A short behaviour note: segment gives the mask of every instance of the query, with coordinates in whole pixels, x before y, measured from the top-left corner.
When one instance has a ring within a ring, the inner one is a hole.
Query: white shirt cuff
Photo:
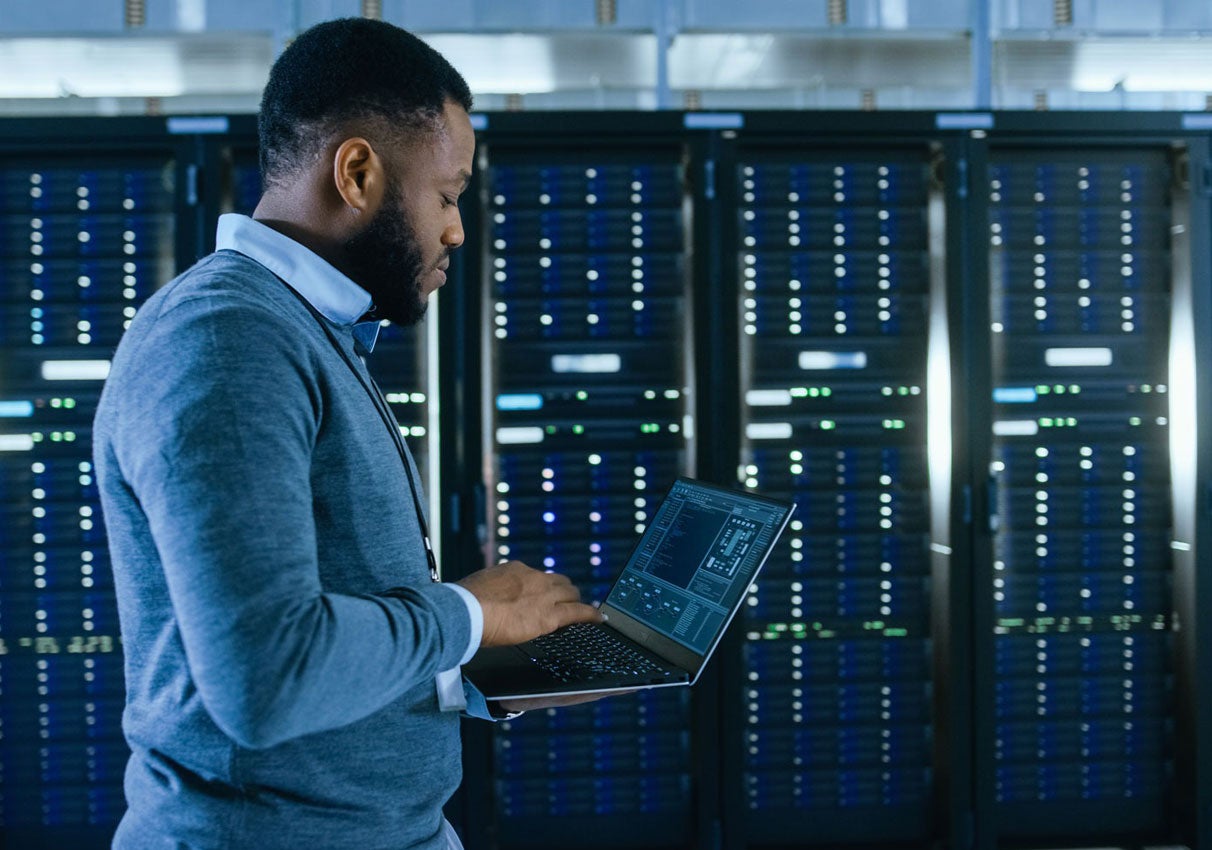
[[[471,631],[469,645],[462,658],[459,662],[459,667],[467,663],[479,648],[482,640],[484,621],[481,605],[472,593],[459,585],[451,583],[442,585],[454,591],[464,600],[471,622]]]

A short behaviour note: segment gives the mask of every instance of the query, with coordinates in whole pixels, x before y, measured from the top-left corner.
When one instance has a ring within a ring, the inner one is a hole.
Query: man
[[[570,622],[600,619],[566,579],[511,562],[474,573],[457,584],[437,583],[415,466],[360,356],[372,347],[381,318],[408,324],[419,320],[464,237],[457,202],[471,175],[474,145],[468,87],[455,70],[424,42],[388,24],[356,19],[327,22],[302,34],[274,64],[259,121],[264,194],[252,218],[223,216],[217,250],[149,299],[119,346],[96,416],[94,449],[110,542],[126,658],[125,734],[133,752],[125,779],[129,807],[114,839],[117,848],[450,848],[459,843],[440,811],[460,779],[458,717],[465,695],[456,670],[481,646],[521,642]]]

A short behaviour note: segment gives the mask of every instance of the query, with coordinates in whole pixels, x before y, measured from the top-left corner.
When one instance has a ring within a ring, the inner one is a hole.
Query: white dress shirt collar
[[[219,217],[216,235],[216,249],[236,251],[258,262],[286,282],[321,314],[338,326],[350,327],[355,338],[368,352],[372,350],[378,335],[379,323],[373,320],[361,321],[374,305],[368,292],[305,246],[283,234],[247,216],[236,214],[224,214]]]

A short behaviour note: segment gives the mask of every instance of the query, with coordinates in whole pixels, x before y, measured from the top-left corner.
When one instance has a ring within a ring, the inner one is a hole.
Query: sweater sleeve
[[[199,695],[217,725],[242,746],[259,748],[354,722],[386,706],[411,688],[458,664],[469,643],[471,626],[466,604],[453,589],[426,582],[393,591],[393,596],[354,596],[323,592],[319,578],[311,486],[311,461],[322,403],[298,329],[261,307],[201,297],[176,305],[128,359],[116,390],[122,414],[113,440],[125,478],[146,517],[164,572],[173,615]]]

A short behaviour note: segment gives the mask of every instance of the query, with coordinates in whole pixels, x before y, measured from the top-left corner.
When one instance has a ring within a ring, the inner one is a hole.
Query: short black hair
[[[448,100],[471,112],[472,96],[465,80],[441,54],[411,33],[386,22],[362,18],[342,18],[321,23],[300,34],[273,64],[263,95],[258,119],[260,168],[265,188],[298,170],[346,122],[379,118],[394,129],[409,130],[435,128]]]

